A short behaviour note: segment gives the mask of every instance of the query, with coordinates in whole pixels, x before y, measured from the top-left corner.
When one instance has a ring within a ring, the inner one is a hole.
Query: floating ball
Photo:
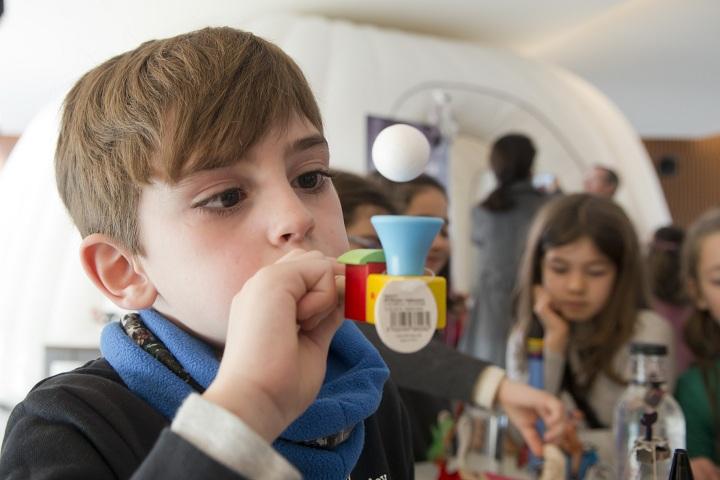
[[[377,136],[372,147],[372,158],[377,171],[388,179],[397,182],[405,182],[414,179],[424,171],[428,163],[430,155],[430,145],[425,135],[417,128],[404,124],[396,124],[385,128]]]

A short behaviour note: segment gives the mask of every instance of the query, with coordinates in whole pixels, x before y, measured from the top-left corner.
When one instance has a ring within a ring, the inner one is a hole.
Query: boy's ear
[[[134,254],[107,235],[95,233],[85,237],[82,241],[80,250],[81,262],[86,273],[99,290],[114,303],[125,310],[138,310],[148,308],[152,306],[157,296],[157,291]]]

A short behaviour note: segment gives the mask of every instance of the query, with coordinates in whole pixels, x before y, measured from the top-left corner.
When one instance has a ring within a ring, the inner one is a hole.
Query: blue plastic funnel
[[[431,217],[391,215],[379,215],[371,217],[371,221],[380,239],[385,254],[387,273],[393,275],[419,276],[424,274],[424,267],[426,258],[433,241],[441,228],[444,222],[441,218]]]

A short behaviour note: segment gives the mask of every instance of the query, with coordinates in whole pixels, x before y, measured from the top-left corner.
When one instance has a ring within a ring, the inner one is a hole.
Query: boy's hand
[[[224,353],[217,377],[204,394],[207,399],[234,413],[270,443],[310,405],[317,395],[325,375],[329,343],[343,319],[342,302],[338,301],[344,286],[344,266],[318,251],[294,250],[272,264],[261,269],[247,281],[232,303]]]
[[[509,419],[519,430],[531,451],[538,457],[542,457],[543,447],[543,441],[550,442],[555,442],[559,441],[565,430],[566,415],[562,402],[554,396],[546,392],[506,378],[500,384],[497,395],[497,401],[506,413]],[[543,420],[545,427],[545,434],[541,439],[536,427],[537,419]]]
[[[552,351],[559,353],[564,353],[567,346],[569,327],[568,322],[552,307],[550,296],[545,289],[539,285],[535,285],[533,290],[534,296],[534,312],[537,316],[542,324],[544,329],[544,345]]]

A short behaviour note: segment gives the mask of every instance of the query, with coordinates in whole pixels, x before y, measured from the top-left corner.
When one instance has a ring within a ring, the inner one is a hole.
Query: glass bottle
[[[685,421],[684,416],[677,402],[666,390],[666,368],[667,346],[644,343],[633,343],[631,347],[631,361],[632,375],[630,383],[618,401],[614,412],[613,431],[616,452],[617,478],[624,480],[646,480],[667,479],[670,471],[672,451],[685,448]]]

